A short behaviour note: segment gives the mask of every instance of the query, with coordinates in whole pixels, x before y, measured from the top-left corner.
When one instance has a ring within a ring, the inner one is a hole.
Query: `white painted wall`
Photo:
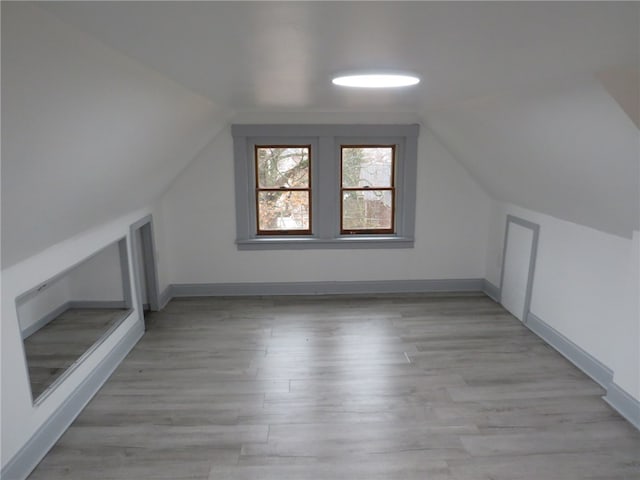
[[[136,209],[148,206],[192,159],[226,121],[224,115],[210,100],[192,92],[130,58],[107,47],[95,39],[61,22],[54,16],[28,2],[2,2],[2,179],[2,266],[6,268],[54,244]]]
[[[268,282],[483,278],[490,207],[489,198],[440,144],[428,130],[423,128],[419,138],[415,249],[368,250],[237,251],[235,242],[234,179],[231,129],[225,128],[204,150],[171,186],[161,199],[161,222],[164,238],[166,270],[160,269],[164,283],[186,283]],[[381,123],[390,120],[382,115],[296,115],[278,115],[276,121],[287,123],[329,123],[337,118],[343,121],[362,122],[374,118]],[[260,121],[261,116],[239,117],[238,124]],[[400,121],[397,115],[392,120]]]
[[[551,81],[545,86],[483,97],[427,113],[427,123],[439,136],[447,147],[486,191],[496,200],[519,205],[562,219],[613,234],[630,238],[632,232],[640,227],[640,145],[637,127],[612,96],[595,77],[587,75]]]
[[[116,242],[103,249],[98,253],[69,272],[69,288],[70,296],[73,301],[124,301],[122,275],[118,243]]]
[[[28,376],[15,306],[16,297],[74,265],[121,238],[128,235],[131,224],[148,214],[151,210],[145,209],[124,216],[55,245],[23,261],[2,270],[2,293],[1,300],[2,314],[0,326],[1,394],[1,462],[3,466],[24,446],[31,437],[51,416],[126,334],[142,320],[142,314],[136,310],[55,390],[37,408],[32,405]],[[131,250],[131,242],[129,238],[127,247]],[[129,267],[131,272],[131,256],[129,256]],[[137,304],[134,292],[133,305]]]
[[[640,399],[640,328],[638,304],[638,244],[640,235],[636,232],[633,239],[616,236],[509,204],[494,203],[487,260],[487,279],[499,286],[502,245],[507,214],[515,215],[540,225],[537,259],[530,310],[534,314],[614,371],[614,382],[636,399]]]
[[[65,304],[71,300],[69,289],[68,277],[64,276],[52,282],[45,288],[41,291],[16,305],[17,313],[21,329],[24,330],[36,323],[45,316]]]

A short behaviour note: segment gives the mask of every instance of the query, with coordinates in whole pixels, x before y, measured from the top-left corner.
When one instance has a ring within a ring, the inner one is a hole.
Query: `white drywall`
[[[69,289],[68,277],[64,276],[50,283],[42,290],[36,294],[24,299],[16,305],[17,313],[21,329],[24,330],[30,327],[47,315],[64,305],[71,300]]]
[[[71,299],[75,301],[124,301],[122,274],[118,241],[108,246],[92,257],[79,265],[69,273],[69,288]]]
[[[631,68],[607,68],[595,74],[607,91],[616,101],[620,107],[631,119],[638,129],[640,129],[640,70]]]
[[[419,141],[415,245],[414,249],[364,250],[238,251],[235,244],[234,180],[232,138],[228,127],[218,135],[172,185],[161,199],[161,224],[163,229],[166,267],[164,282],[183,283],[269,282],[479,278],[483,278],[490,207],[490,199],[476,184],[427,129],[422,129]],[[277,115],[278,122],[329,123],[345,115],[305,115]],[[351,115],[347,118],[353,122],[371,120],[371,115]],[[256,122],[256,115],[238,119],[237,123]],[[389,119],[381,115],[374,118],[383,123]]]
[[[509,221],[507,233],[507,246],[505,254],[503,276],[501,288],[501,302],[504,307],[517,318],[523,322],[526,297],[533,243],[534,231],[517,224]]]
[[[637,127],[601,83],[593,76],[587,75],[548,82],[544,87],[524,89],[495,96],[489,96],[427,113],[427,121],[448,148],[492,197],[499,201],[515,204],[562,219],[628,238],[640,226],[640,145]]]
[[[1,461],[3,468],[65,401],[137,322],[142,322],[142,313],[135,311],[81,364],[41,403],[36,408],[32,404],[29,382],[15,304],[15,298],[82,261],[101,249],[128,235],[131,224],[149,214],[150,210],[144,209],[119,218],[57,244],[23,261],[2,270],[2,320],[0,324],[1,396]],[[129,255],[129,268],[131,272],[131,255]],[[133,306],[137,305],[134,291]]]
[[[490,246],[487,261],[487,279],[498,286],[500,272],[499,268],[506,216],[512,214],[540,225],[539,239],[530,311],[612,370],[616,384],[635,398],[640,399],[640,330],[638,312],[638,232],[632,239],[616,236],[509,204],[495,203],[492,217]]]
[[[27,2],[2,2],[2,206],[2,266],[8,267],[58,242],[138,208],[146,207],[157,197],[224,123],[224,116],[211,101],[188,90],[60,21],[52,15]]]

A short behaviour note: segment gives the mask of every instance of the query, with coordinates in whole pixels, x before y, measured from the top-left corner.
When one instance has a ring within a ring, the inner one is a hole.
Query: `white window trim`
[[[268,125],[232,125],[231,130],[234,142],[236,221],[236,243],[239,250],[316,249],[377,248],[412,248],[414,244],[415,218],[418,125],[283,125],[272,124]],[[258,236],[256,224],[254,146],[267,144],[290,145],[311,145],[312,211],[312,235]],[[364,235],[360,234],[340,235],[340,147],[349,144],[396,144],[396,233],[387,235],[380,234]]]

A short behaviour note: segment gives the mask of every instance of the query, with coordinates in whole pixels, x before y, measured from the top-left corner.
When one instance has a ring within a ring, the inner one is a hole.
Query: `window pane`
[[[343,187],[392,187],[393,154],[393,147],[342,147],[342,183]]]
[[[258,193],[258,210],[259,230],[266,231],[309,230],[309,191],[262,191]]]
[[[258,187],[267,188],[277,188],[281,187],[292,188],[306,188],[309,184],[309,147],[256,147],[258,182]]]
[[[343,191],[343,218],[342,229],[347,230],[391,229],[392,229],[393,199],[393,195],[391,191],[387,190],[367,190],[363,191]]]

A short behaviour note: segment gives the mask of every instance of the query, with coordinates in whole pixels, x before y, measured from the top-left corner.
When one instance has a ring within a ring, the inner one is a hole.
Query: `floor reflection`
[[[92,309],[70,308],[39,330],[24,340],[24,344],[33,398],[35,400],[58,378],[113,326],[125,317],[130,310],[124,309]]]

